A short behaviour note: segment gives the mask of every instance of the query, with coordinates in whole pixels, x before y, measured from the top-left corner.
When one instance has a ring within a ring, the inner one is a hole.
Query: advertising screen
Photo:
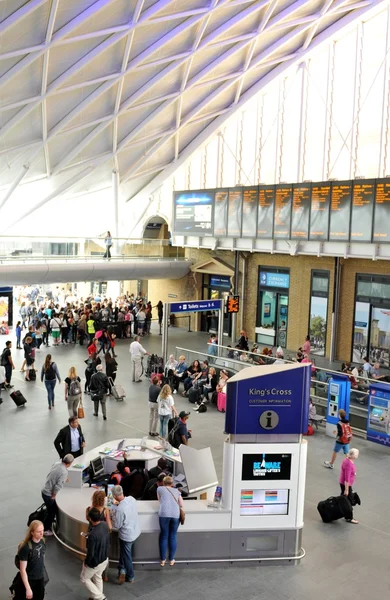
[[[274,231],[274,239],[289,239],[290,235],[291,217],[292,195],[292,185],[277,185],[275,195]]]
[[[176,192],[174,195],[175,218],[174,225],[175,232],[188,235],[195,233],[205,235],[212,235],[213,229],[213,215],[214,191],[201,190],[203,191],[198,191]]]
[[[329,219],[330,197],[331,185],[329,183],[312,184],[311,208],[310,225],[309,239],[312,240],[327,241],[329,228]]]
[[[354,182],[352,196],[352,210],[350,234],[350,240],[354,241],[371,242],[372,234],[373,214],[375,191],[375,180],[365,181]]]
[[[214,218],[214,236],[219,237],[223,237],[227,235],[227,216],[228,194],[228,190],[217,190],[215,193]]]
[[[260,454],[247,454],[243,455],[242,466],[242,480],[245,481],[282,480],[289,480],[291,472],[291,454],[276,454],[262,453]]]
[[[275,186],[272,185],[268,186],[259,186],[258,209],[257,232],[257,238],[271,239],[273,235],[273,218],[274,210],[275,190]]]
[[[352,185],[350,181],[332,183],[331,197],[330,220],[329,237],[329,241],[348,241],[349,239],[350,216],[351,212],[351,203]]]
[[[390,239],[390,180],[387,181],[378,181],[376,186],[375,201],[374,229],[373,234],[373,242],[388,242]]]
[[[271,490],[259,489],[241,490],[240,503],[240,516],[247,516],[272,515],[288,515],[289,499],[289,490],[285,489]]]
[[[4,334],[8,334],[9,311],[9,297],[5,296],[0,296],[0,333]],[[5,331],[2,331],[1,328],[5,328]]]
[[[237,237],[241,237],[242,210],[242,189],[234,189],[229,191],[228,202],[228,236]]]
[[[311,184],[293,185],[292,215],[291,222],[291,239],[298,239],[307,240],[309,233],[310,202],[311,196]]]
[[[258,188],[256,187],[254,188],[243,188],[243,206],[242,229],[242,237],[256,238],[257,213],[258,193]]]

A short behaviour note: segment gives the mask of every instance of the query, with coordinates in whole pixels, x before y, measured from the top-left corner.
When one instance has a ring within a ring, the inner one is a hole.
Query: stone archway
[[[150,217],[145,225],[143,235],[143,239],[168,240],[170,239],[170,234],[168,224],[166,220],[162,216],[155,215]]]

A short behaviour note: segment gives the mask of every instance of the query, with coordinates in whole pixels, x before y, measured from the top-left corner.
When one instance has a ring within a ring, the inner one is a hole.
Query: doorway
[[[258,317],[256,331],[256,342],[271,347],[280,346],[286,349],[287,341],[288,313],[288,295],[284,292],[269,290],[260,291],[261,296],[260,305],[260,310]]]

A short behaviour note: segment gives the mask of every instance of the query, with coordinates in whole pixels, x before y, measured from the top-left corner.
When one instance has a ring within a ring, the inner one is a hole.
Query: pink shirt
[[[339,483],[344,484],[347,482],[349,486],[353,486],[355,480],[356,474],[356,468],[354,463],[350,459],[346,458],[342,462],[340,474]]]
[[[306,354],[310,354],[311,346],[310,341],[305,341],[302,348],[304,353]]]

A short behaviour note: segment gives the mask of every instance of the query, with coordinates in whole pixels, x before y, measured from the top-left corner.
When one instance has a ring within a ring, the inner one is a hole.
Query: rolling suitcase
[[[115,385],[111,377],[109,380],[111,387],[111,392],[116,401],[123,401],[126,396],[126,394],[123,387],[119,384]]]
[[[346,496],[339,496],[335,497],[330,497],[326,500],[318,502],[317,509],[324,523],[328,523],[342,518],[350,518],[351,508],[351,504]]]
[[[12,392],[10,395],[17,407],[21,407],[25,405],[27,401],[26,400],[23,395],[19,390]]]
[[[35,381],[36,379],[36,373],[35,369],[29,369],[29,377],[30,381]]]
[[[188,398],[189,402],[194,404],[200,401],[201,392],[200,391],[198,388],[191,387],[188,392]]]
[[[48,510],[45,504],[46,503],[42,503],[33,513],[30,514],[28,518],[27,525],[28,526],[30,525],[32,521],[37,520],[41,521],[44,525],[44,529],[46,530],[47,529],[45,521],[47,521],[48,515]]]

